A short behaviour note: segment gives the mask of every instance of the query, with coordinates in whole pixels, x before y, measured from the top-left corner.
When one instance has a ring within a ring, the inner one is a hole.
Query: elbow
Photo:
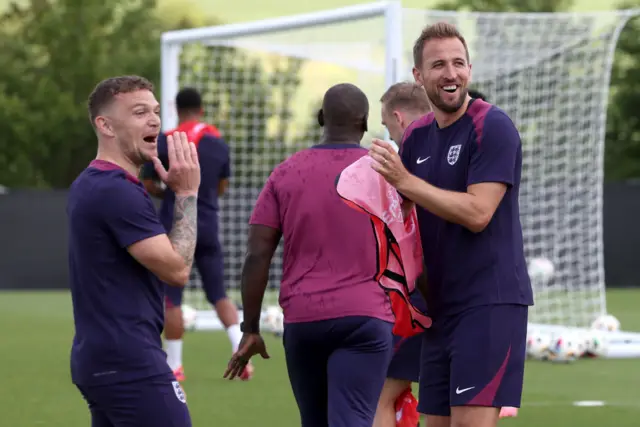
[[[465,227],[475,234],[480,233],[485,230],[488,225],[491,221],[492,215],[484,213],[478,213],[470,218],[465,225]]]
[[[178,287],[185,287],[189,281],[190,273],[190,269],[185,267],[179,270],[175,271],[171,274],[164,280],[169,286]]]

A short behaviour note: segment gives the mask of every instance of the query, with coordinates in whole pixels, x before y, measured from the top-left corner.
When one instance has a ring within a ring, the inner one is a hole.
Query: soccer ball
[[[197,314],[197,310],[190,306],[185,304],[181,306],[182,311],[184,330],[194,330],[196,326]]]
[[[592,329],[608,332],[616,332],[620,330],[620,323],[618,319],[612,315],[608,314],[598,316],[592,324]]]
[[[284,316],[282,310],[279,306],[268,306],[264,312],[261,318],[262,327],[278,336],[282,335],[284,328]]]
[[[555,270],[553,263],[549,259],[541,257],[531,259],[528,265],[528,272],[531,279],[535,282],[546,284],[550,281],[554,274]]]
[[[556,362],[572,362],[581,357],[585,351],[585,339],[579,334],[575,332],[571,332],[567,331],[558,335],[554,338],[550,347],[549,348],[549,360]]]
[[[533,359],[542,360],[546,358],[549,350],[549,348],[552,342],[552,338],[551,334],[541,331],[537,330],[533,330],[528,333],[526,348],[526,352],[528,357]]]
[[[586,347],[585,352],[585,356],[590,357],[602,357],[606,356],[608,349],[608,343],[606,337],[606,333],[602,331],[596,329],[592,329],[586,333],[586,337],[585,344]]]

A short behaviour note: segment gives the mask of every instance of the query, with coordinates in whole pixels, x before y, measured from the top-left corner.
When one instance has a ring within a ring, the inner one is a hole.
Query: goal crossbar
[[[295,15],[272,18],[248,22],[182,30],[176,30],[163,33],[161,39],[163,44],[170,43],[182,43],[205,40],[231,38],[242,36],[253,36],[278,31],[284,31],[333,24],[383,15],[393,6],[401,3],[394,1],[383,1],[367,4],[350,6],[334,9]]]

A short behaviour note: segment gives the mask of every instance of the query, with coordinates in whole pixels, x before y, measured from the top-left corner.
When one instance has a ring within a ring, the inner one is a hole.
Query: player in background
[[[270,263],[279,241],[284,238],[283,276],[280,291],[280,304],[283,308],[285,323],[283,340],[289,377],[299,410],[302,426],[371,427],[392,352],[392,331],[394,318],[388,297],[374,278],[376,271],[376,241],[369,218],[345,204],[336,191],[336,178],[346,167],[368,153],[360,144],[367,127],[369,105],[365,94],[353,84],[340,84],[332,87],[325,94],[317,122],[325,128],[320,144],[294,154],[273,170],[259,196],[250,219],[247,253],[243,269],[241,287],[244,310],[243,335],[239,351],[233,356],[224,375],[229,379],[238,374],[255,354],[268,357],[259,328],[261,306],[267,283]]]
[[[522,149],[519,133],[507,114],[497,107],[479,99],[470,99],[467,89],[472,73],[466,41],[455,27],[446,23],[439,23],[424,29],[414,45],[414,77],[426,90],[433,112],[412,124],[404,134],[402,158],[384,141],[374,141],[369,154],[376,160],[372,166],[410,202],[418,204],[418,217],[428,281],[427,306],[434,322],[432,327],[424,332],[421,359],[419,412],[426,414],[428,427],[495,427],[501,407],[519,407],[523,384],[528,307],[534,303],[525,261],[518,200],[522,162]]]
[[[88,402],[94,427],[112,427],[130,425],[188,427],[191,423],[185,396],[167,363],[161,340],[163,324],[163,281],[179,289],[187,283],[194,256],[197,233],[197,201],[200,173],[196,149],[183,132],[168,138],[169,170],[165,170],[157,156],[156,139],[160,131],[159,105],[153,93],[153,85],[143,77],[125,76],[107,79],[98,84],[88,98],[89,118],[98,138],[98,155],[70,186],[67,209],[69,230],[69,266],[75,330],[71,355],[72,379]],[[152,200],[136,177],[145,161],[153,161],[158,177],[176,194],[173,206],[175,214],[171,232],[167,235],[157,216]]]
[[[477,90],[473,89],[468,89],[468,94],[471,98],[476,99],[480,99],[484,101],[488,101],[487,97],[481,92]]]
[[[411,392],[411,382],[418,382],[420,367],[420,355],[422,343],[421,334],[408,338],[394,337],[394,354],[388,369],[386,379],[380,396],[373,427],[396,427],[396,401],[407,392]],[[387,128],[391,138],[401,150],[402,136],[409,125],[430,112],[430,105],[425,91],[421,86],[413,82],[401,82],[393,85],[384,93],[380,100],[382,106],[381,110],[382,124]],[[412,297],[412,304],[422,311],[426,313],[426,305],[423,298],[419,292],[413,292]]]
[[[201,277],[203,290],[208,301],[215,309],[228,334],[232,347],[232,353],[237,350],[242,335],[240,330],[238,313],[235,304],[227,297],[224,284],[224,269],[223,251],[219,241],[218,206],[218,198],[227,190],[230,173],[230,162],[229,149],[217,128],[201,121],[204,113],[201,95],[194,88],[183,88],[178,93],[175,100],[178,117],[178,128],[164,132],[169,135],[177,131],[186,132],[190,140],[196,144],[200,161],[202,178],[198,198],[198,239],[195,255],[195,264]],[[169,364],[179,381],[183,381],[185,377],[182,359],[184,327],[182,309],[181,310],[184,289],[167,286],[166,290],[165,335],[165,346]],[[164,190],[160,186],[152,164],[146,164],[143,173],[145,186],[149,192],[163,199],[160,211],[160,217],[167,230],[171,229],[174,214],[173,207],[175,195],[170,189]],[[158,143],[158,156],[165,166],[167,161],[166,138],[160,137]],[[248,365],[240,378],[246,380],[251,378],[253,367]]]

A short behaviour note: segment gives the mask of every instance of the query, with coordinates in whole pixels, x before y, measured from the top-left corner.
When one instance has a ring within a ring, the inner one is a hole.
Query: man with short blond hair
[[[427,114],[430,110],[429,101],[425,91],[421,86],[413,82],[401,82],[390,86],[380,99],[382,106],[381,114],[382,118],[382,124],[386,127],[389,132],[391,139],[399,146],[401,142],[404,131],[413,121]]]

